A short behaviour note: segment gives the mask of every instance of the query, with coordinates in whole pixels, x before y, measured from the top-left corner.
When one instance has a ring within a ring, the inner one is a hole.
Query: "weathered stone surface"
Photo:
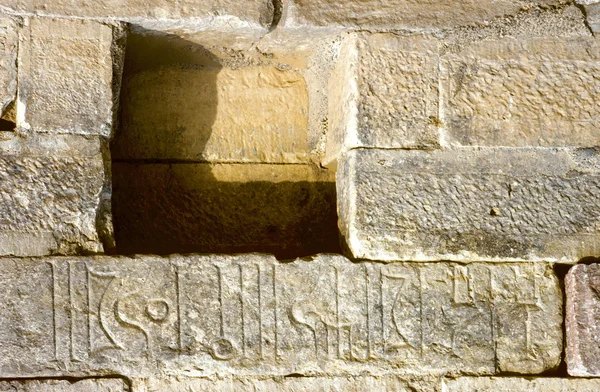
[[[103,249],[96,226],[97,220],[104,212],[100,207],[101,193],[105,185],[105,170],[101,150],[101,143],[99,139],[70,135],[38,135],[28,137],[14,136],[0,140],[0,255],[35,256],[55,253],[66,254],[77,252],[99,252]]]
[[[414,148],[439,146],[439,133],[437,125],[439,95],[438,90],[438,40],[422,36],[402,37],[392,34],[361,34],[347,39],[342,48],[334,74],[330,81],[331,98],[329,102],[331,121],[331,128],[328,142],[326,162],[331,162],[338,158],[340,153],[356,147]]]
[[[468,377],[444,381],[444,392],[496,392],[500,391],[523,392],[597,392],[600,388],[600,380],[586,379],[588,380],[563,378],[525,378],[503,377],[485,377],[469,378]]]
[[[210,164],[141,164],[120,162],[113,165],[115,233],[119,254],[144,253],[168,254],[173,253],[210,253],[265,252],[288,258],[324,252],[341,253],[337,224],[334,172],[307,165]]]
[[[555,5],[567,2],[559,0],[499,0],[495,1],[459,0],[428,0],[424,1],[402,0],[395,0],[383,2],[376,0],[355,0],[345,2],[342,8],[337,0],[293,0],[290,6],[289,15],[290,20],[286,21],[286,25],[337,25],[363,28],[367,27],[375,29],[389,27],[402,28],[452,27],[462,25],[481,23],[503,15],[514,15],[523,9],[533,7],[537,5],[544,6]]]
[[[477,150],[416,151],[359,149],[347,153],[337,177],[340,229],[353,258],[377,260],[489,260],[493,261],[536,260],[575,262],[582,258],[599,252],[600,209],[596,196],[600,186],[600,159],[595,149],[558,150],[524,149],[516,150],[490,148]]]
[[[87,379],[78,381],[62,380],[34,380],[12,381],[0,381],[0,391],[25,392],[125,392],[129,390],[124,381],[119,379],[100,378],[98,379]]]
[[[585,2],[580,2],[583,6],[585,10],[587,24],[594,33],[598,33],[600,30],[600,2],[592,0]]]
[[[212,66],[174,65],[135,73],[124,82],[123,107],[121,129],[112,152],[115,159],[172,159],[192,161],[229,162],[293,163],[307,162],[309,158],[308,131],[308,99],[306,83],[300,74],[294,71],[279,70],[270,66],[256,66],[234,69],[221,67],[213,62]]]
[[[599,291],[600,265],[596,264],[590,265],[576,265],[570,270],[565,279],[565,287],[567,299],[566,310],[566,361],[569,374],[573,376],[600,376],[600,348],[597,343],[600,326],[600,306]]]
[[[51,1],[39,0],[4,0],[0,6],[17,12],[34,13],[40,15],[59,15],[80,17],[111,18],[138,21],[145,18],[158,19],[213,19],[221,17],[228,19],[230,23],[249,23],[269,26],[273,18],[273,6],[268,0],[245,0],[241,2],[234,0],[108,0],[95,1],[77,0],[55,0]]]
[[[113,92],[113,83],[122,76],[113,73],[113,55],[113,30],[110,26],[92,21],[65,19],[31,18],[23,29],[19,53],[19,104],[17,108],[17,126],[24,129],[30,129],[36,132],[69,133],[107,136],[111,135],[113,120],[113,103],[115,99]]]
[[[552,38],[518,39],[510,38],[474,44],[457,53],[444,56],[441,62],[442,86],[442,121],[446,129],[445,142],[451,144],[482,146],[594,146],[600,143],[597,131],[600,106],[597,96],[600,89],[600,47],[594,38]]]
[[[8,18],[0,18],[0,117],[2,117],[10,104],[13,103],[16,97],[17,81],[17,57],[18,37],[16,23],[12,20]]]
[[[354,377],[294,377],[252,378],[248,377],[227,379],[216,378],[193,379],[189,378],[152,379],[134,383],[134,392],[158,392],[162,391],[179,392],[230,392],[245,391],[268,392],[353,392],[376,391],[403,392],[436,392],[441,391],[441,383],[439,379],[411,379],[407,377],[383,376],[379,377],[369,376],[358,376]]]
[[[23,259],[0,261],[0,315],[0,377],[121,374],[136,379],[166,376],[253,375],[264,377],[289,374],[331,375],[392,374],[399,372],[493,374],[500,372],[538,373],[559,365],[562,345],[561,289],[549,263],[498,264],[408,263],[353,263],[341,256],[325,255],[278,264],[272,256],[249,254],[233,256],[120,257]]]

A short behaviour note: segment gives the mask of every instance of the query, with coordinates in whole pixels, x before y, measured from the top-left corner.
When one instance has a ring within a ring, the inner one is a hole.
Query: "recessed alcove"
[[[328,37],[309,43],[294,38],[262,39],[246,31],[238,34],[200,33],[188,34],[145,30],[135,26],[128,39],[120,101],[120,125],[112,143],[113,209],[117,252],[122,254],[219,253],[262,252],[275,254],[278,258],[290,258],[325,252],[340,252],[336,207],[335,171],[320,166],[327,128],[327,88],[336,38]]]

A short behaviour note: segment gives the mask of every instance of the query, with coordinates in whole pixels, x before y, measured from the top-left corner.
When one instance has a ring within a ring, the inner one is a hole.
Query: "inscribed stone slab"
[[[600,380],[587,379],[589,380],[562,378],[527,378],[505,377],[481,377],[473,378],[466,377],[449,380],[444,380],[444,392],[496,392],[500,391],[523,392],[595,392],[600,390]]]
[[[429,151],[358,149],[348,152],[337,174],[338,204],[341,231],[353,258],[376,260],[449,260],[466,261],[488,260],[492,261],[537,260],[572,262],[600,252],[600,207],[597,196],[600,189],[600,160],[596,149],[556,150],[527,149],[517,150],[488,148],[476,150],[468,149]]]
[[[121,374],[136,379],[163,376],[253,375],[272,376],[297,373],[303,375],[357,375],[367,373],[464,373],[490,375],[500,372],[538,373],[559,365],[562,346],[561,289],[550,265],[542,263],[461,265],[449,263],[416,264],[353,263],[340,256],[326,255],[284,263],[276,262],[272,256],[251,254],[234,256],[114,257],[93,257],[1,260],[0,307],[0,377],[32,377],[37,375],[76,376]]]
[[[600,265],[596,264],[589,265],[576,265],[570,270],[565,279],[565,288],[567,297],[566,310],[566,361],[569,374],[573,376],[600,376],[600,348],[597,343],[600,330],[600,300],[599,296],[600,284]]]
[[[17,108],[17,126],[24,129],[30,129],[37,132],[64,133],[110,136],[113,122],[113,79],[120,79],[120,75],[113,75],[113,30],[110,26],[93,21],[85,20],[38,18],[28,19],[28,25],[22,29],[21,47],[19,53],[19,104]]]
[[[536,146],[597,146],[600,142],[597,130],[600,107],[598,96],[600,89],[600,47],[595,38],[588,37],[572,38],[545,38],[519,40],[512,38],[493,41],[485,41],[469,46],[458,53],[445,55],[441,60],[443,123],[446,129],[445,142],[451,144],[482,146],[512,146],[517,147]]]

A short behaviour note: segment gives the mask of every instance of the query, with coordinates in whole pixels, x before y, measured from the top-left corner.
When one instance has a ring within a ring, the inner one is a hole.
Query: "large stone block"
[[[320,26],[337,25],[351,27],[376,29],[377,28],[439,28],[482,23],[503,15],[515,15],[521,10],[538,6],[550,6],[567,2],[560,0],[506,0],[488,1],[466,0],[427,0],[423,1],[405,0],[394,0],[383,2],[376,0],[354,0],[345,2],[342,8],[337,0],[292,0],[290,7],[288,25],[316,25]]]
[[[0,391],[25,392],[125,392],[129,391],[127,384],[122,380],[118,379],[102,378],[92,379],[94,378],[77,381],[69,380],[51,380],[51,379],[12,381],[0,381]]]
[[[567,302],[566,307],[566,361],[569,374],[573,376],[600,376],[600,348],[597,343],[600,326],[600,300],[599,296],[600,284],[600,265],[596,264],[589,265],[576,265],[568,273],[565,280],[565,286]]]
[[[338,173],[338,208],[341,232],[353,257],[374,260],[487,260],[491,261],[540,260],[563,262],[575,262],[584,257],[599,254],[600,214],[597,193],[600,186],[600,157],[595,149],[560,150],[524,149],[518,150],[489,148],[477,150],[468,149],[432,151],[358,149],[348,152]]]
[[[17,127],[38,132],[65,133],[110,136],[112,130],[116,96],[112,88],[120,82],[119,65],[120,57],[113,41],[113,30],[111,26],[96,22],[84,20],[37,18],[28,19],[28,24],[23,28],[19,52],[19,104],[17,108]]]
[[[95,257],[0,260],[0,307],[0,377],[69,376],[121,374],[132,379],[172,376],[204,377],[212,374],[265,377],[292,374],[316,376],[413,373],[492,374],[500,372],[538,373],[559,365],[562,348],[562,293],[551,266],[545,263],[479,264],[462,265],[450,263],[410,264],[354,263],[340,256],[326,255],[279,264],[272,256],[248,254],[231,256],[187,256],[123,258]]]
[[[245,0],[241,2],[234,0],[106,0],[91,1],[81,0],[55,0],[50,2],[43,0],[3,0],[2,6],[16,12],[33,13],[40,15],[85,17],[98,18],[113,18],[134,21],[164,19],[176,20],[187,19],[205,19],[205,23],[209,20],[221,17],[231,24],[257,24],[269,26],[273,18],[274,9],[271,2],[267,0]]]
[[[270,66],[259,67],[255,66],[235,69],[221,67],[213,58],[213,64],[208,66],[174,65],[137,72],[124,80],[123,108],[121,129],[112,152],[114,159],[140,159],[224,162],[299,163],[309,161],[308,124],[308,99],[306,83],[300,74],[292,70],[280,70]]]
[[[597,131],[600,108],[598,97],[600,89],[600,47],[595,38],[546,38],[520,39],[508,38],[500,40],[483,41],[469,46],[457,53],[445,55],[441,60],[442,90],[442,121],[446,130],[444,141],[448,144],[483,146],[597,146],[600,142]]]
[[[434,147],[439,145],[438,116],[439,109],[438,76],[438,40],[426,36],[403,37],[387,34],[361,34],[348,38],[342,46],[337,64],[329,83],[330,94],[329,107],[331,124],[328,139],[326,162],[333,162],[338,158],[340,153],[356,147],[411,148]]]
[[[17,57],[18,39],[17,26],[15,22],[8,18],[0,18],[0,117],[4,118],[5,112],[8,109],[10,104],[14,103],[16,97],[17,83]]]
[[[98,230],[98,225],[108,211],[102,210],[101,199],[105,184],[105,169],[102,153],[102,145],[99,139],[68,135],[37,135],[29,137],[14,136],[0,141],[0,255],[33,256],[52,254],[69,254],[83,252],[101,252],[103,248]]]
[[[500,391],[523,392],[594,392],[600,390],[600,380],[587,379],[589,380],[562,378],[527,378],[505,377],[467,377],[463,378],[444,380],[444,392],[495,392]]]

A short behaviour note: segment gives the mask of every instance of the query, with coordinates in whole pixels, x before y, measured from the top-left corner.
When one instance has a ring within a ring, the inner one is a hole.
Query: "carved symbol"
[[[385,324],[382,320],[384,344],[384,352],[386,352],[390,349],[394,350],[409,347],[415,348],[411,343],[410,345],[408,338],[406,337],[401,324],[401,319],[397,312],[403,307],[402,296],[402,291],[409,278],[407,275],[398,275],[381,271],[382,303],[383,305],[385,303],[385,299],[383,287],[385,286],[386,279],[394,281],[400,282],[396,287],[394,298],[391,307],[391,319],[397,336],[401,339],[401,343],[399,343],[388,345],[388,338],[386,333]]]
[[[169,316],[170,310],[169,304],[166,300],[162,299],[152,299],[148,301],[145,310],[146,314],[153,322],[161,323],[167,320]]]
[[[537,359],[538,355],[533,346],[531,329],[532,329],[531,313],[535,308],[540,309],[540,295],[535,267],[532,267],[533,280],[528,279],[526,274],[522,273],[520,266],[513,266],[512,268],[515,276],[515,280],[518,290],[516,296],[516,302],[525,308],[526,312],[525,328],[526,336],[526,351],[528,359]],[[531,291],[527,293],[526,289],[531,287]]]
[[[214,265],[217,271],[218,289],[219,304],[220,324],[220,337],[210,345],[210,349],[209,352],[214,359],[221,360],[231,360],[235,355],[236,350],[232,342],[225,337],[224,330],[223,288],[223,274],[220,266]]]
[[[106,350],[113,349],[118,349],[122,350],[123,346],[117,342],[115,336],[106,323],[105,320],[107,309],[106,301],[107,295],[111,293],[117,273],[111,272],[96,272],[87,266],[87,281],[88,295],[87,299],[89,312],[88,317],[88,327],[89,347],[90,355]],[[102,346],[94,347],[93,343],[94,343],[91,320],[92,306],[92,302],[93,292],[91,283],[93,278],[104,280],[108,280],[108,284],[101,295],[96,313],[101,330],[103,334],[108,340],[110,344]]]

